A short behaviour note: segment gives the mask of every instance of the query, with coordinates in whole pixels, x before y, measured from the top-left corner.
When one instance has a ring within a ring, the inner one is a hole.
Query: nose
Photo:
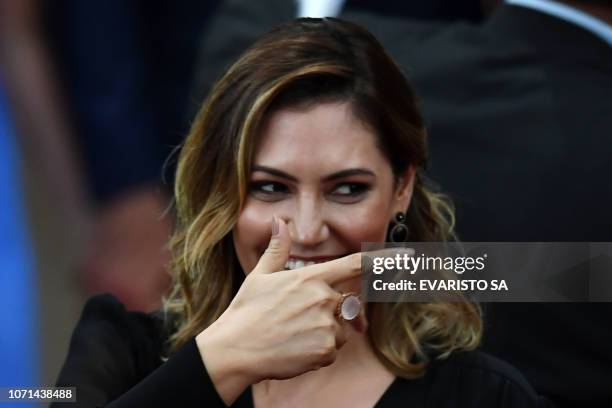
[[[329,230],[322,211],[316,200],[312,198],[305,198],[299,201],[294,209],[287,216],[286,220],[288,224],[290,235],[294,244],[306,246],[315,246],[325,241],[329,236]]]

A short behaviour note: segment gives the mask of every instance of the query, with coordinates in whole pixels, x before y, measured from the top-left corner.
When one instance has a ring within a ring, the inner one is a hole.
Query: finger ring
[[[335,315],[342,317],[346,321],[351,321],[355,319],[359,314],[361,310],[361,302],[357,294],[353,292],[343,294],[337,305]]]

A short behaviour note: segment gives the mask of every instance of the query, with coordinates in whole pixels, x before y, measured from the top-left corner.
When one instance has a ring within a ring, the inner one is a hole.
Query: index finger
[[[323,263],[309,266],[304,271],[308,278],[320,279],[331,285],[335,284],[359,277],[361,276],[362,272],[361,262],[362,258],[362,252],[347,255],[347,256]]]
[[[309,278],[321,279],[330,285],[334,285],[348,280],[357,278],[372,272],[371,258],[384,256],[392,257],[398,253],[402,253],[412,257],[415,252],[413,248],[389,248],[373,251],[355,253],[347,256],[323,263],[314,265],[307,267],[305,272]]]

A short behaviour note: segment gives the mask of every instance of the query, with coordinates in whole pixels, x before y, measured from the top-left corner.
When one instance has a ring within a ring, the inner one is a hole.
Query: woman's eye
[[[331,197],[332,196],[343,201],[354,201],[360,198],[363,194],[369,190],[369,185],[362,183],[343,183],[337,185],[331,193]]]
[[[267,181],[263,181],[259,182],[253,182],[250,187],[250,192],[259,198],[270,201],[275,200],[286,195],[289,191],[288,187],[280,183]]]

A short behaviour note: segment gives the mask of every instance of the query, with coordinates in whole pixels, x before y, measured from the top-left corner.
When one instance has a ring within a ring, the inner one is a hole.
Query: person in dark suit
[[[339,9],[352,12],[373,13],[383,16],[390,16],[406,18],[438,24],[443,22],[462,21],[478,22],[484,18],[485,11],[497,0],[431,0],[426,2],[410,1],[403,2],[384,0],[339,0],[321,3],[314,1],[317,11],[317,15],[306,15],[311,8],[306,6],[310,0],[293,1],[277,0],[264,0],[260,2],[245,0],[225,0],[220,3],[216,12],[203,32],[200,50],[198,67],[195,71],[193,87],[193,112],[197,111],[199,103],[211,89],[215,80],[219,78],[231,62],[251,44],[254,39],[276,25],[296,17],[315,17],[336,16],[325,14]]]
[[[612,220],[608,215],[612,202],[612,191],[606,178],[612,173],[611,144],[612,51],[610,45],[611,6],[605,1],[544,2],[533,1],[500,6],[482,25],[462,23],[444,24],[345,11],[342,17],[364,25],[374,32],[412,80],[422,104],[430,135],[430,153],[429,174],[448,190],[456,204],[459,236],[466,241],[612,241]],[[485,349],[517,365],[538,390],[562,406],[608,406],[612,398],[612,353],[608,345],[612,342],[612,326],[608,323],[612,310],[609,304],[490,304],[486,310]],[[291,11],[280,7],[256,6],[267,13],[249,22],[245,9],[240,13],[234,0],[234,8],[225,10],[213,25],[221,33],[224,27],[233,33],[230,39],[211,33],[202,59],[215,59],[218,67],[250,35],[277,21],[290,18]]]
[[[612,48],[602,37],[572,22],[536,9],[506,4],[481,26],[458,24],[443,28],[423,24],[412,27],[401,20],[354,13],[343,16],[365,25],[381,38],[387,49],[407,71],[421,99],[431,137],[430,175],[449,188],[457,207],[459,232],[465,241],[610,241],[612,233],[612,219],[607,215],[612,201],[612,190],[604,187],[604,178],[612,169],[609,153],[612,143],[605,137],[612,129],[609,100],[612,95]]]

